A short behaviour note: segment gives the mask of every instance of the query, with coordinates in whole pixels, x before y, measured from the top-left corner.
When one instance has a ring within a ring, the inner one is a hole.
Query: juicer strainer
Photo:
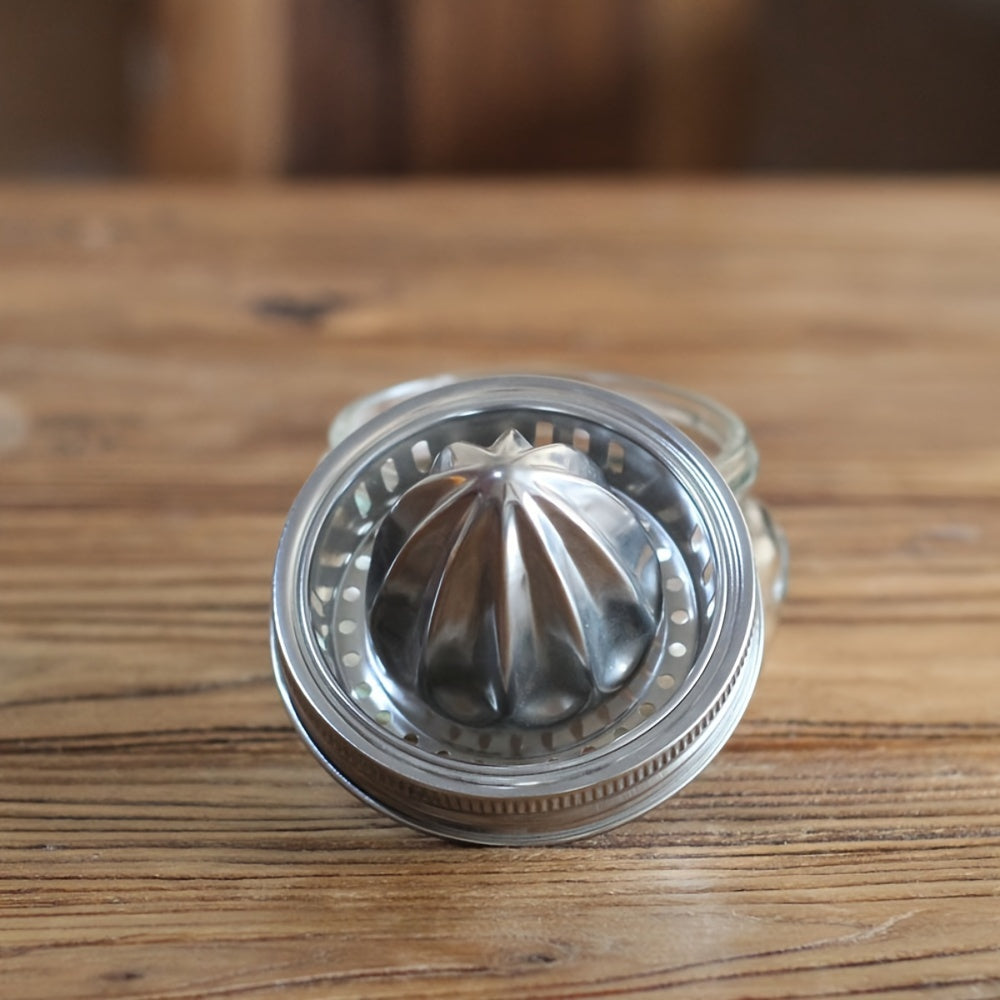
[[[676,792],[708,764],[731,734],[750,699],[762,658],[765,604],[775,607],[784,592],[784,540],[759,505],[745,495],[756,469],[756,454],[739,421],[701,397],[612,376],[577,379],[511,375],[397,387],[346,410],[331,429],[336,441],[293,504],[279,545],[274,578],[272,648],[278,686],[302,737],[328,770],[361,798],[406,824],[453,839],[492,844],[552,843],[600,832],[640,814]],[[715,464],[677,425],[697,433],[715,452]],[[754,549],[769,562],[759,578]]]

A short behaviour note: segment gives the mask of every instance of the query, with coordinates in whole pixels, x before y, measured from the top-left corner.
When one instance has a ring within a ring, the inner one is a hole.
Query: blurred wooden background
[[[367,173],[574,170],[990,170],[1000,165],[1000,3],[985,0],[476,0],[57,0],[5,0],[0,7],[0,174],[116,174],[257,176]]]

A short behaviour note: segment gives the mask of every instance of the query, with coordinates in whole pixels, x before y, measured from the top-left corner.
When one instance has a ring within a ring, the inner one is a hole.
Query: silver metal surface
[[[534,447],[516,430],[507,430],[489,449],[460,441],[439,453],[427,477],[408,489],[386,515],[376,533],[368,585],[368,621],[374,648],[392,681],[461,724],[481,727],[509,723],[516,727],[553,725],[573,716],[622,688],[648,650],[662,612],[660,570],[650,539],[632,508],[609,489],[599,467],[583,453],[561,443]]]
[[[716,468],[687,437],[643,405],[606,389],[562,379],[506,376],[449,385],[409,398],[353,431],[322,461],[293,506],[279,548],[275,571],[272,642],[278,684],[300,732],[329,771],[356,793],[389,814],[432,833],[480,843],[525,843],[563,840],[602,831],[650,808],[681,788],[717,753],[741,717],[759,671],[764,624],[751,540],[737,500]]]

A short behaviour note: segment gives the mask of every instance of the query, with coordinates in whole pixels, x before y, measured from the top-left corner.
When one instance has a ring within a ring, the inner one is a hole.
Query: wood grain
[[[0,994],[19,1000],[113,997],[586,997],[1000,997],[1000,430],[1000,183],[567,184],[551,183],[283,188],[4,188],[0,203]],[[681,383],[721,398],[748,419],[764,461],[760,490],[787,528],[794,556],[790,598],[747,719],[710,769],[674,800],[618,831],[567,848],[461,849],[408,831],[370,811],[329,780],[292,733],[271,681],[267,634],[270,566],[285,511],[321,451],[326,420],[351,397],[394,381],[448,368],[617,369]]]

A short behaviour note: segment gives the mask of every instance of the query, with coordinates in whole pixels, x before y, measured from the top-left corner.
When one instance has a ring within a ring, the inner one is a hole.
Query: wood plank
[[[612,996],[1000,996],[1000,683],[1000,443],[996,423],[1000,360],[1000,186],[993,182],[606,183],[422,184],[231,190],[218,187],[0,188],[0,993],[21,998],[365,997]],[[788,530],[793,556],[789,600],[746,720],[709,770],[670,802],[617,831],[568,847],[509,850],[458,848],[401,828],[336,787],[294,736],[272,682],[267,637],[270,569],[285,511],[322,450],[326,421],[353,395],[426,372],[486,368],[613,369],[686,384],[727,402],[748,420],[763,459],[759,490]]]
[[[153,176],[202,176],[265,177],[281,172],[288,159],[288,114],[289,4],[258,0],[216,0],[207,4],[192,0],[154,0],[149,6],[146,42],[150,50],[142,65],[145,74],[136,89],[140,113],[135,116],[134,143],[136,163],[142,173]]]
[[[403,64],[410,166],[422,171],[602,170],[627,168],[636,165],[636,98],[641,50],[639,13],[633,0],[551,0],[544,4],[510,4],[500,0],[481,0],[473,5],[454,0],[429,0],[402,6],[405,43]]]

